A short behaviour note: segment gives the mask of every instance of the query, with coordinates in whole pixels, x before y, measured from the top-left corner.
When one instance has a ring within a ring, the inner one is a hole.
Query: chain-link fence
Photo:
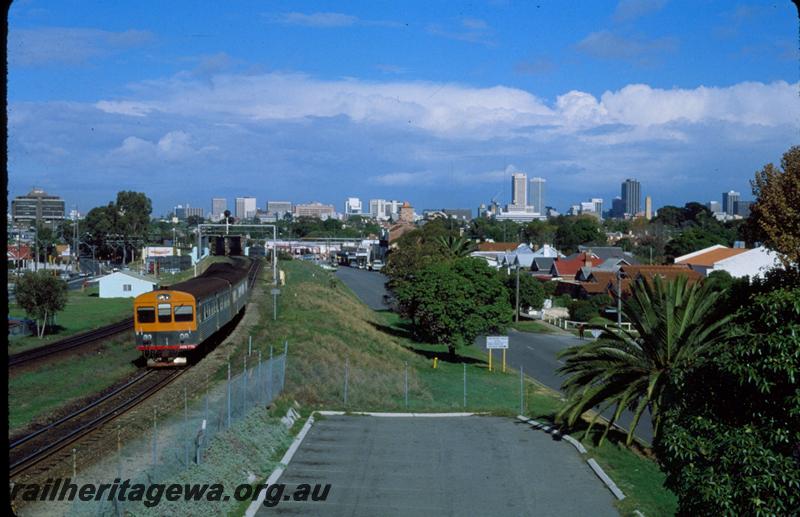
[[[75,473],[71,481],[78,486],[88,483],[105,484],[129,480],[130,487],[137,484],[171,483],[194,465],[203,465],[209,445],[215,436],[245,418],[252,409],[265,406],[275,399],[284,389],[286,366],[286,344],[274,352],[270,346],[269,357],[263,357],[260,351],[245,356],[241,365],[228,364],[226,380],[207,387],[200,397],[189,382],[178,383],[179,396],[182,400],[183,410],[174,411],[167,417],[159,416],[154,408],[147,430],[140,433],[139,437],[124,444],[117,443],[117,450],[87,469]],[[76,499],[69,507],[60,509],[59,514],[76,515],[118,515],[137,514],[148,510],[139,502],[108,500],[81,501]],[[116,428],[117,436],[124,428],[124,421],[108,424]],[[135,422],[140,428],[142,422]]]
[[[499,360],[490,372],[483,361],[473,360],[462,362],[436,361],[436,368],[431,360],[428,367],[420,368],[418,363],[413,366],[406,362],[378,369],[357,365],[345,358],[325,365],[302,365],[308,375],[325,381],[325,398],[319,402],[329,408],[356,411],[435,412],[489,411],[528,414],[536,394],[537,403],[545,397],[553,398],[552,392],[526,377],[521,369],[504,368]],[[548,407],[535,409],[551,410],[548,400]]]

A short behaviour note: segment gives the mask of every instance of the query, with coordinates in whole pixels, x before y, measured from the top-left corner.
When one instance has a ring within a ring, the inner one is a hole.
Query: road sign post
[[[502,371],[505,372],[506,366],[506,350],[508,347],[508,336],[486,336],[486,347],[489,353],[489,371],[493,371],[492,364],[492,350],[497,349],[503,349],[503,356],[502,360],[503,362]]]

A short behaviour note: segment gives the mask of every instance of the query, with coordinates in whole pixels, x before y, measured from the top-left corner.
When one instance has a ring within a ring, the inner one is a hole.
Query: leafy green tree
[[[542,283],[531,275],[520,271],[519,278],[519,301],[521,310],[535,309],[537,310],[542,308],[545,296],[545,291]],[[509,301],[513,307],[516,303],[516,284],[517,276],[516,271],[507,272],[505,269],[499,271],[500,278],[508,291]],[[549,283],[555,284],[554,281]]]
[[[713,308],[719,295],[698,284],[688,286],[685,276],[670,282],[663,282],[657,277],[652,283],[639,280],[634,284],[631,295],[623,304],[623,315],[630,322],[635,333],[621,329],[607,330],[595,341],[566,349],[558,355],[567,362],[558,372],[569,375],[563,386],[569,400],[557,416],[559,421],[571,426],[586,411],[597,405],[601,405],[601,412],[615,405],[615,410],[602,438],[626,408],[634,413],[627,440],[628,444],[632,441],[635,429],[644,411],[649,408],[652,418],[656,440],[659,435],[664,392],[665,387],[675,373],[692,365],[723,338],[728,317],[718,317]]]
[[[751,183],[756,200],[751,209],[750,219],[754,222],[752,226],[765,245],[774,250],[779,254],[785,266],[800,264],[800,146],[793,146],[783,156],[781,161],[782,171],[770,163],[757,173]]]
[[[662,432],[654,444],[662,468],[667,475],[666,484],[678,497],[680,515],[796,515],[800,509],[800,389],[798,385],[800,370],[800,275],[795,271],[777,273],[763,285],[756,285],[757,292],[734,318],[730,337],[712,348],[710,355],[696,358],[690,369],[675,371],[665,392]]]
[[[493,218],[487,218],[481,217],[472,220],[468,229],[468,234],[470,238],[480,241],[491,240],[497,242],[519,242],[522,237],[523,229],[521,225],[509,220],[503,220],[499,221]]]
[[[65,282],[46,271],[28,272],[20,278],[16,285],[16,300],[18,305],[24,309],[26,313],[36,321],[37,327],[37,335],[42,338],[45,332],[48,319],[65,307],[67,298],[67,288]]]
[[[545,244],[552,244],[555,239],[557,228],[555,225],[548,222],[537,220],[535,220],[525,225],[522,231],[525,241],[532,244],[541,246]]]
[[[447,262],[440,262],[422,269],[412,281],[403,282],[396,288],[395,293],[403,313],[411,318],[418,336],[426,341],[446,345],[450,354],[454,355],[459,347],[471,344],[478,335],[488,332],[502,332],[511,321],[513,311],[509,302],[507,291],[493,270],[483,260],[471,258],[462,258]]]
[[[396,243],[396,248],[390,251],[387,256],[387,264],[383,271],[390,277],[390,286],[395,287],[398,282],[407,281],[413,279],[417,272],[431,264],[452,258],[444,249],[439,241],[441,237],[457,237],[458,233],[446,227],[443,220],[434,220],[402,236]]]
[[[577,250],[577,246],[584,244],[589,245],[606,243],[606,239],[604,234],[597,219],[592,216],[585,215],[576,217],[560,216],[555,220],[558,227],[555,238],[557,246],[562,252],[566,254],[571,253]]]

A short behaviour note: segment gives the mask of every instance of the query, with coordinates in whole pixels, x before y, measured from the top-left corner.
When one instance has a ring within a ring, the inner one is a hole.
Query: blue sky
[[[759,2],[636,0],[581,2],[476,0],[469,2],[146,2],[48,2],[16,1],[9,11],[8,129],[10,197],[27,192],[33,184],[58,194],[84,211],[113,199],[118,189],[142,190],[150,196],[158,214],[181,202],[210,209],[210,197],[256,196],[261,209],[268,198],[333,203],[340,211],[347,196],[408,200],[416,207],[474,207],[495,197],[508,203],[512,171],[547,178],[546,203],[561,209],[592,197],[603,197],[608,207],[625,177],[636,177],[657,206],[715,199],[731,188],[750,196],[748,180],[767,162],[777,162],[788,147],[800,142],[800,113],[797,9],[788,1]]]

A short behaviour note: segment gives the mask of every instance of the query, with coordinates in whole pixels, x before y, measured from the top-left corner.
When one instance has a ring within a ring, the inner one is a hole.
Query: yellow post
[[[433,364],[433,368],[436,369],[437,369],[438,357],[434,357]]]
[[[502,368],[502,372],[505,373],[506,371],[506,349],[502,349],[502,363],[503,361]]]
[[[489,349],[489,370],[491,373],[492,369],[492,349]]]

